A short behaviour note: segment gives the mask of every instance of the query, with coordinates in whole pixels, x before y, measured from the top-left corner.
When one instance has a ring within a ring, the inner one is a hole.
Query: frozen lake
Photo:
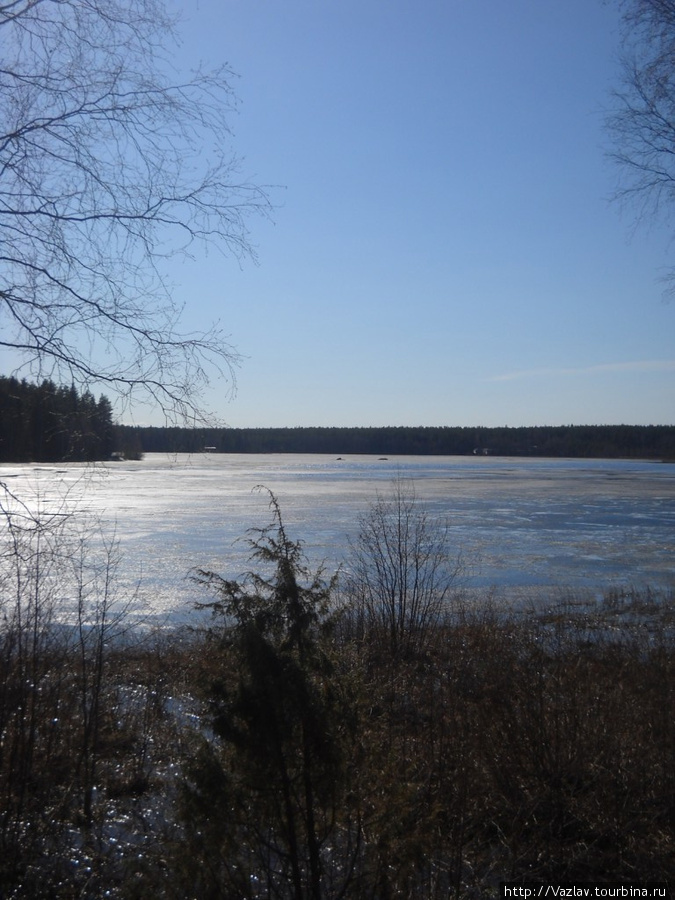
[[[496,589],[498,595],[519,598],[548,588],[598,591],[612,585],[675,586],[675,465],[649,462],[468,457],[348,457],[343,460],[318,455],[227,455],[169,456],[149,453],[142,461],[93,466],[74,464],[1,465],[0,477],[22,500],[48,508],[66,498],[68,506],[98,516],[108,534],[116,528],[123,556],[121,576],[127,587],[140,583],[140,609],[146,618],[184,618],[195,599],[208,599],[185,578],[191,567],[211,568],[232,578],[246,569],[246,547],[238,541],[248,529],[269,523],[268,496],[253,489],[262,484],[277,495],[290,537],[303,539],[311,561],[326,560],[328,570],[348,561],[349,539],[356,536],[359,519],[379,492],[387,493],[396,477],[413,479],[416,493],[434,516],[448,517],[452,542],[474,563],[465,583],[470,590]]]

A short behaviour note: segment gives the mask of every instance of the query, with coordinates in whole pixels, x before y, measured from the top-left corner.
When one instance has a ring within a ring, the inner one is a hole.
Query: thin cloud
[[[608,363],[582,367],[558,367],[529,369],[493,376],[485,380],[491,382],[503,382],[538,377],[575,377],[601,374],[628,373],[675,372],[675,360],[643,360],[639,361]]]

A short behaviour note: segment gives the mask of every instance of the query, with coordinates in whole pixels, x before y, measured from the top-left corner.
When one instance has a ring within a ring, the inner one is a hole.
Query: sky
[[[268,188],[274,208],[270,221],[257,217],[248,223],[258,260],[239,263],[215,253],[171,268],[175,299],[186,306],[185,323],[198,328],[218,319],[242,357],[234,398],[224,382],[214,382],[205,400],[232,427],[434,425],[675,424],[675,301],[664,301],[663,274],[673,264],[668,230],[661,224],[634,226],[634,214],[609,201],[618,181],[603,120],[618,82],[619,13],[613,0],[265,0],[174,0],[182,14],[180,65],[230,65],[240,106],[232,120],[233,144],[245,176]],[[153,420],[137,411],[135,422]]]

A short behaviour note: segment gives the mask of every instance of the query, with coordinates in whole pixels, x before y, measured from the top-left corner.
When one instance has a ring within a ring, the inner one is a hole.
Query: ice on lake
[[[248,550],[242,539],[249,529],[270,523],[269,495],[254,488],[261,484],[278,497],[289,535],[301,539],[312,562],[325,560],[328,570],[349,565],[349,542],[357,536],[359,519],[379,492],[387,494],[396,478],[412,479],[416,494],[432,515],[449,521],[452,547],[460,549],[471,564],[464,583],[468,590],[494,589],[504,597],[538,589],[598,590],[618,585],[672,586],[675,582],[675,466],[656,462],[589,460],[516,459],[481,457],[347,457],[341,460],[319,455],[200,454],[196,456],[149,454],[141,461],[89,466],[78,464],[0,466],[0,478],[22,501],[44,509],[64,506],[98,518],[107,534],[117,533],[123,557],[119,575],[129,592],[138,584],[140,611],[149,619],[181,620],[189,615],[195,600],[209,599],[186,577],[194,567],[212,569],[232,578],[246,570]]]

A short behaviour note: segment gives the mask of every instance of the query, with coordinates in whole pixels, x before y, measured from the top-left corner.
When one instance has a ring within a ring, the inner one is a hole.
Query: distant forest
[[[120,426],[120,436],[128,445],[139,447],[145,452],[202,452],[206,449],[220,453],[319,453],[336,455],[371,454],[380,456],[401,455],[472,455],[620,458],[675,459],[675,426],[618,426],[507,427],[491,428],[457,427],[266,428],[254,429],[196,429]]]
[[[468,427],[372,427],[238,428],[195,429],[174,427],[145,427],[114,425],[111,402],[103,395],[98,400],[88,391],[80,393],[74,386],[64,387],[45,379],[40,385],[0,375],[0,462],[90,461],[110,459],[115,453],[132,460],[147,452],[182,453],[216,452],[221,453],[318,453],[338,456],[360,454],[383,456],[406,455],[480,455],[662,459],[675,461],[675,426],[576,426],[496,428]]]
[[[113,422],[112,405],[104,395],[97,401],[90,392],[79,393],[75,387],[60,387],[48,380],[36,385],[14,378],[0,377],[0,462],[88,461],[108,459],[115,450],[118,439]]]

